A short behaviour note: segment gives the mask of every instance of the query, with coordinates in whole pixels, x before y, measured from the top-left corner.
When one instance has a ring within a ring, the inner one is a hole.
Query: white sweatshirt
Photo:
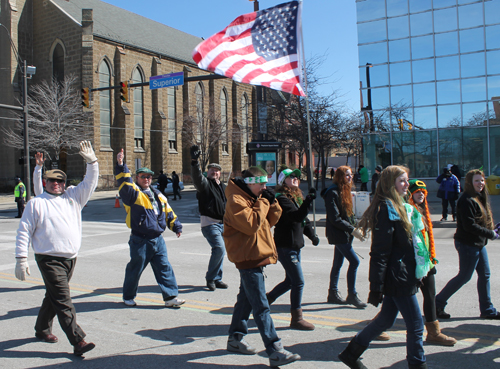
[[[16,257],[27,257],[30,241],[34,250],[35,254],[40,254],[66,258],[76,258],[81,245],[82,229],[81,211],[90,198],[97,186],[99,174],[98,163],[87,164],[87,170],[85,178],[78,186],[69,188],[60,196],[52,195],[46,192],[30,200],[26,205],[18,230],[16,240]]]
[[[42,172],[42,166],[36,165],[34,169],[33,176],[33,184],[35,196],[39,196],[39,195],[43,194],[44,190],[43,191]]]

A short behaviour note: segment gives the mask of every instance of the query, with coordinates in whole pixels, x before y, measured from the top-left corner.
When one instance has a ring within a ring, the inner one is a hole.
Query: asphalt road
[[[141,279],[137,307],[129,308],[122,303],[121,292],[125,267],[129,259],[127,240],[130,233],[124,223],[125,213],[123,207],[115,208],[114,192],[96,194],[83,211],[83,242],[71,286],[78,322],[87,334],[87,341],[95,342],[96,348],[85,355],[84,359],[72,356],[72,348],[56,321],[52,332],[60,338],[57,344],[43,343],[34,338],[34,324],[44,293],[43,282],[31,252],[29,259],[32,275],[23,283],[14,277],[14,248],[18,221],[14,202],[0,204],[0,368],[123,368],[157,367],[206,369],[243,367],[250,368],[267,368],[268,362],[261,339],[252,319],[248,339],[260,352],[252,357],[226,352],[227,332],[239,285],[239,275],[233,264],[226,259],[224,267],[224,281],[229,284],[229,289],[210,292],[205,288],[205,275],[210,249],[201,233],[194,192],[184,191],[182,199],[171,203],[184,226],[183,234],[178,240],[171,231],[164,234],[170,259],[175,271],[181,296],[188,301],[179,309],[165,308],[151,268],[146,269]],[[303,360],[286,366],[290,368],[347,368],[336,358],[352,337],[379,311],[371,305],[362,311],[350,306],[337,306],[326,303],[333,249],[324,238],[324,212],[321,199],[317,204],[318,233],[321,239],[320,245],[314,248],[309,241],[303,251],[303,268],[306,281],[303,304],[305,318],[316,325],[316,330],[304,332],[289,329],[289,295],[283,296],[272,305],[272,315],[279,334],[286,348],[301,355]],[[447,310],[453,318],[440,324],[445,333],[459,339],[455,347],[424,346],[430,368],[500,368],[500,321],[480,320],[475,277],[450,300]],[[374,342],[363,355],[363,363],[369,368],[407,368],[404,322],[400,318],[390,332],[391,340],[387,342]],[[453,244],[454,222],[436,225],[438,272],[436,278],[438,291],[457,273],[458,258]],[[368,294],[368,279],[369,242],[355,241],[354,247],[362,258],[357,278],[357,290],[364,300]],[[491,289],[494,303],[500,308],[500,273],[495,267],[500,263],[500,241],[494,241],[488,247],[492,276]],[[280,265],[266,267],[267,285],[269,290],[283,279],[284,273]],[[342,294],[346,296],[347,263],[342,269],[340,285]],[[439,219],[439,203],[430,203],[435,209],[433,219]]]

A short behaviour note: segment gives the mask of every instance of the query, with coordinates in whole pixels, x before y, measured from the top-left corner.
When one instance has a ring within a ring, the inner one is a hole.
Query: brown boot
[[[437,320],[433,322],[424,322],[427,330],[427,335],[426,342],[439,345],[448,346],[452,346],[456,344],[457,340],[451,337],[444,335],[440,330],[439,323]]]
[[[385,332],[382,332],[380,335],[375,338],[375,340],[382,341],[389,341],[391,337],[390,336],[390,335]]]
[[[303,319],[302,310],[303,309],[292,309],[291,312],[291,317],[292,315],[290,326],[291,328],[299,330],[314,330],[315,326],[312,324]]]

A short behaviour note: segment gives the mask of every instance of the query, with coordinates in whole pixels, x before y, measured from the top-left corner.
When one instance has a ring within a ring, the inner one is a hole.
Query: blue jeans
[[[253,316],[264,343],[268,355],[272,354],[275,350],[273,343],[280,341],[274,326],[273,320],[270,315],[270,310],[265,291],[265,284],[263,268],[240,269],[240,289],[234,309],[231,324],[229,330],[229,335],[239,339],[248,334],[248,322],[250,314],[253,310]]]
[[[356,293],[356,289],[355,287],[356,281],[356,277],[357,269],[360,263],[359,259],[354,251],[352,247],[352,240],[345,244],[335,244],[333,263],[330,276],[330,290],[338,290],[338,282],[341,268],[343,264],[344,258],[348,260],[349,264],[347,275],[347,280],[348,294]]]
[[[396,320],[399,311],[404,319],[407,331],[407,360],[410,365],[420,365],[426,361],[423,346],[423,334],[424,326],[422,316],[416,295],[399,297],[385,296],[383,302],[381,310],[377,316],[372,321],[372,322],[356,335],[355,341],[362,346],[368,347],[371,341],[383,332],[392,327]]]
[[[225,245],[224,240],[222,235],[224,228],[222,223],[214,224],[203,227],[201,229],[203,235],[211,246],[212,250],[211,256],[209,261],[208,270],[205,277],[207,281],[218,281],[222,280],[223,272],[223,262],[225,254]]]
[[[479,299],[480,312],[481,316],[494,315],[498,312],[494,307],[491,301],[490,290],[490,269],[486,247],[480,248],[466,245],[455,239],[455,247],[459,256],[459,271],[457,275],[449,281],[446,285],[436,297],[436,308],[444,308],[447,304],[448,299],[470,280],[475,270],[477,274],[477,287]]]
[[[178,288],[173,269],[168,259],[166,245],[162,236],[152,239],[145,239],[131,234],[129,241],[130,253],[131,259],[126,268],[125,278],[123,286],[123,299],[128,300],[136,298],[140,276],[150,262],[156,279],[161,290],[164,300],[166,301],[178,295]]]
[[[300,250],[295,250],[288,248],[281,248],[277,248],[278,252],[278,259],[284,268],[286,273],[285,280],[275,286],[271,292],[269,292],[269,298],[274,301],[280,296],[291,290],[290,297],[290,301],[291,309],[300,309],[302,296],[304,285],[304,279],[301,266],[301,257]]]

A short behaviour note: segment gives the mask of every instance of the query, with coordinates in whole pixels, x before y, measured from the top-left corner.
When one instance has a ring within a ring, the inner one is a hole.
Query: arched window
[[[135,147],[143,149],[144,147],[144,123],[143,100],[143,87],[142,86],[138,87],[133,87],[133,99],[134,121],[134,131]],[[143,83],[143,77],[141,72],[139,68],[135,68],[132,77],[132,84],[139,83]]]
[[[64,50],[60,43],[57,43],[53,51],[52,58],[52,75],[54,79],[58,82],[62,82],[64,79]]]
[[[110,141],[111,111],[111,90],[105,90],[103,91],[99,91],[99,99],[100,121],[100,139],[101,147],[107,148],[111,148]],[[99,67],[99,87],[111,87],[111,77],[110,68],[106,61],[102,61]]]
[[[243,94],[242,98],[241,99],[241,126],[240,128],[242,132],[241,136],[242,138],[242,146],[246,148],[246,145],[249,141],[249,127],[248,114],[249,110],[248,105],[248,98],[246,94]]]
[[[221,138],[221,147],[223,153],[228,153],[228,128],[227,117],[228,113],[227,102],[227,94],[225,89],[223,87],[220,94],[220,106],[221,110],[220,114]]]
[[[173,150],[177,150],[176,133],[176,102],[175,87],[167,87],[168,103],[168,133],[169,149]]]
[[[201,134],[203,129],[204,123],[204,89],[203,85],[200,81],[195,87],[196,105],[197,123],[197,127],[193,127],[196,129],[196,138],[198,143],[201,143]]]

